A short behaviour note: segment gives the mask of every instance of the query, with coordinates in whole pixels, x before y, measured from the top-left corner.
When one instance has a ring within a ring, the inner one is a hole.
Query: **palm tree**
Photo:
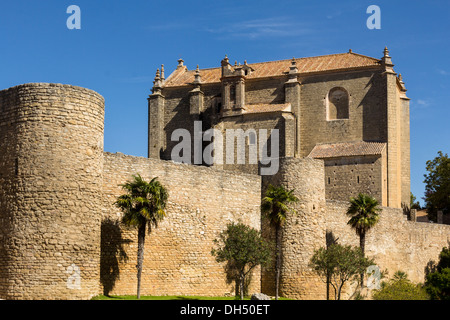
[[[144,255],[144,250],[146,227],[147,225],[149,234],[153,227],[158,227],[158,223],[166,216],[165,209],[168,197],[168,192],[160,183],[157,178],[153,178],[150,182],[146,182],[139,174],[133,176],[133,180],[120,186],[127,192],[119,197],[114,204],[122,210],[123,214],[121,221],[124,225],[128,226],[137,227],[138,233],[137,274],[137,298],[140,299],[140,292],[141,278]]]
[[[270,184],[267,189],[265,196],[262,200],[261,208],[263,213],[267,214],[267,216],[271,224],[275,226],[276,250],[276,267],[275,265],[276,277],[275,291],[276,300],[278,300],[279,280],[280,276],[281,262],[281,228],[286,220],[287,211],[294,211],[287,205],[293,202],[297,202],[298,198],[292,194],[294,190],[288,191],[282,186],[276,187]]]
[[[347,215],[351,217],[347,224],[351,226],[355,230],[357,234],[360,238],[360,246],[363,256],[365,252],[365,241],[366,233],[379,221],[379,216],[378,212],[382,210],[379,206],[379,202],[375,198],[365,194],[359,193],[358,196],[350,199],[350,205],[347,211]],[[363,272],[361,275],[361,287],[363,286],[364,274]]]

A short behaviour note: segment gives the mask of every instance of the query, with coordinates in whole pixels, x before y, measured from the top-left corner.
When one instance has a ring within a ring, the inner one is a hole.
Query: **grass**
[[[202,296],[141,296],[140,300],[240,300],[240,298],[232,296],[230,297],[226,297],[220,296],[216,297]],[[93,297],[92,300],[137,300],[137,297],[133,295],[115,296],[98,295],[100,296]],[[288,300],[290,299],[282,298],[280,296],[279,300]],[[250,300],[250,297],[244,297],[244,300]]]

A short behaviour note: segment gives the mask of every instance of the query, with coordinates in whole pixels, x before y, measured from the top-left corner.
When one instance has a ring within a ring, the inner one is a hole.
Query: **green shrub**
[[[407,277],[406,273],[398,271],[391,280],[387,281],[382,281],[380,290],[374,290],[373,297],[374,300],[429,300],[429,297],[426,291],[421,284],[415,284],[410,281]]]
[[[440,259],[438,264],[432,268],[426,276],[425,287],[430,296],[432,300],[450,300],[450,248],[444,247],[440,254]]]

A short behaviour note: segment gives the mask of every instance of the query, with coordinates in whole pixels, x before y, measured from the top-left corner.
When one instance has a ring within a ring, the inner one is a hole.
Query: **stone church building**
[[[213,128],[224,134],[227,129],[242,129],[246,134],[245,139],[246,157],[245,162],[220,163],[216,166],[226,169],[258,174],[258,163],[250,163],[249,149],[259,138],[260,129],[272,130],[279,129],[279,157],[315,158],[324,160],[326,193],[327,198],[346,201],[360,191],[375,196],[383,206],[399,208],[404,204],[409,205],[410,195],[410,162],[409,101],[401,75],[394,71],[387,47],[381,60],[352,52],[313,57],[248,64],[247,62],[231,64],[227,56],[222,60],[220,67],[203,69],[188,70],[181,58],[175,71],[165,78],[163,65],[157,72],[152,93],[149,98],[149,157],[169,160],[173,158],[172,152],[179,141],[172,137],[174,131],[182,128],[195,135],[194,122],[201,121],[201,132]]]

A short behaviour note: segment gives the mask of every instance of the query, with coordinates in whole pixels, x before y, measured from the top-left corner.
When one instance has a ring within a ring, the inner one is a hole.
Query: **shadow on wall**
[[[227,285],[232,285],[231,291],[232,290],[236,291],[235,292],[235,296],[240,296],[240,290],[239,285],[235,282],[238,277],[238,272],[236,271],[234,266],[232,262],[228,261],[224,266],[224,270],[226,275],[226,281]],[[253,275],[251,271],[247,276],[245,280],[244,287],[244,296],[248,296],[249,294],[249,287],[252,281],[252,279]]]
[[[332,245],[337,244],[339,238],[336,238],[332,231],[330,230],[326,230],[326,246],[327,248]]]
[[[128,262],[128,257],[124,248],[124,244],[127,244],[133,241],[123,239],[119,221],[114,221],[110,219],[106,219],[102,221],[101,228],[101,242],[100,273],[100,280],[103,287],[103,294],[108,295],[113,290],[115,283],[119,278],[119,262]]]
[[[363,111],[362,119],[363,129],[363,141],[387,141],[386,125],[387,117],[386,111],[383,108],[385,96],[379,94],[385,90],[381,87],[383,82],[375,78],[381,75],[373,75],[366,85],[367,91],[357,108],[362,107]]]

